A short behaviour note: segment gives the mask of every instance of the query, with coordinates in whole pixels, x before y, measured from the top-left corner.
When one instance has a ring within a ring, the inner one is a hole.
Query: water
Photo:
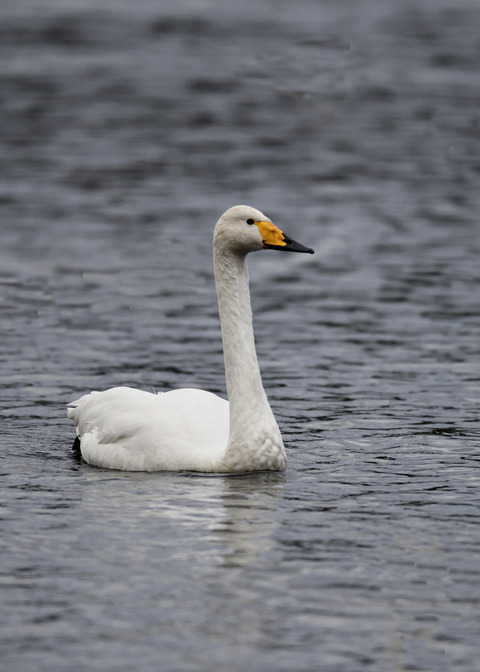
[[[70,2],[3,2],[0,51],[1,111],[0,135],[1,429],[1,510],[2,662],[5,669],[29,672],[74,670],[227,670],[325,672],[391,671],[474,672],[480,655],[479,335],[480,9],[472,0],[297,2],[176,3],[167,9],[154,2]],[[314,257],[267,252],[252,256],[250,264],[255,325],[264,382],[286,441],[288,473],[234,477],[181,474],[127,474],[90,468],[70,455],[73,432],[63,405],[85,391],[123,384],[156,390],[193,385],[224,393],[223,365],[211,263],[211,231],[220,212],[240,201],[259,207],[298,240],[317,249]]]

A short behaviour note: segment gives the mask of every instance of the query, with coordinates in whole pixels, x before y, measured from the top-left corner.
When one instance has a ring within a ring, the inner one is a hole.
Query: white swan
[[[74,422],[80,443],[81,454],[87,463],[100,467],[132,471],[182,470],[219,473],[286,469],[286,455],[281,435],[263,387],[255,349],[246,258],[247,253],[265,248],[290,251],[313,253],[313,250],[293,241],[259,211],[248,206],[241,205],[230,208],[218,220],[214,234],[214,267],[223,342],[228,401],[206,391],[194,389],[182,389],[156,394],[125,387],[113,388],[103,392],[92,392],[69,404],[68,415]]]

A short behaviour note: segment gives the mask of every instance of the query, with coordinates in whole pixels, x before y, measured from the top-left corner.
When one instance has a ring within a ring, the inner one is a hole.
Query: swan
[[[101,392],[93,391],[68,404],[68,417],[73,420],[77,434],[75,445],[87,463],[98,467],[129,471],[186,471],[226,473],[272,470],[280,471],[286,469],[286,455],[281,435],[263,387],[255,348],[246,257],[249,252],[265,249],[309,253],[315,252],[291,239],[260,211],[249,206],[239,205],[228,209],[217,222],[213,238],[214,270],[222,334],[228,401],[210,392],[197,389],[179,389],[158,394],[125,387],[117,387]]]

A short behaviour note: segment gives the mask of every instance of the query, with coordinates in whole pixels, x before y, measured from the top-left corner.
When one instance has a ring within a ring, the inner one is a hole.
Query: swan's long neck
[[[250,299],[247,263],[244,255],[228,253],[215,249],[214,259],[216,284],[222,332],[227,390],[230,407],[230,430],[229,441],[224,461],[226,471],[240,471],[248,469],[284,469],[286,460],[282,439],[263,387],[255,346]]]
[[[250,298],[246,257],[216,255],[215,272],[225,362],[227,391],[231,407],[235,409],[234,420],[236,420],[239,412],[246,411],[249,406],[257,403],[268,404],[262,383],[255,347]]]

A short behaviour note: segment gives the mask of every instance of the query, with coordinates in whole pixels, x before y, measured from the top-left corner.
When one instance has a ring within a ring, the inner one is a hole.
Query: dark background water
[[[3,0],[0,21],[0,163],[1,561],[1,660],[6,671],[148,670],[369,671],[475,672],[480,656],[479,298],[480,294],[480,6],[473,0],[331,0],[203,2]],[[314,258],[269,252],[252,256],[250,265],[257,340],[264,381],[285,438],[290,465],[286,475],[259,474],[233,478],[182,474],[128,474],[99,470],[73,460],[69,450],[74,434],[63,405],[85,391],[123,384],[157,390],[193,385],[224,393],[223,366],[211,261],[211,234],[216,219],[228,206],[244,202],[260,208],[298,240],[317,249]]]

